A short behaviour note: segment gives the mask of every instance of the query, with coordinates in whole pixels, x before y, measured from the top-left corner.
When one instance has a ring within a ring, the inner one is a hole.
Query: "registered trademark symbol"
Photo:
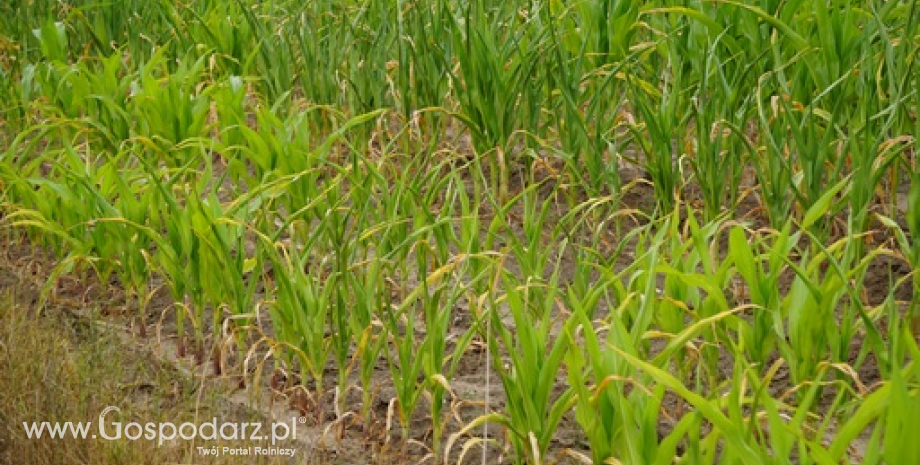
[[[302,417],[299,417],[298,421],[300,424],[304,424],[308,421],[307,420],[305,416],[300,416]]]

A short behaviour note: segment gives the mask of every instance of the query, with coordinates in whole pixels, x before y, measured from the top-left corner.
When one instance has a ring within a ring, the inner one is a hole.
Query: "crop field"
[[[0,3],[0,235],[5,249],[34,247],[51,257],[40,302],[51,301],[67,281],[94,281],[120,296],[119,312],[94,311],[94,318],[124,323],[138,341],[173,344],[182,362],[218,377],[239,377],[241,389],[272,391],[340,443],[353,443],[353,463],[373,463],[378,451],[389,450],[388,463],[613,464],[617,465],[920,464],[920,3],[913,1],[803,0],[335,0],[21,0]]]

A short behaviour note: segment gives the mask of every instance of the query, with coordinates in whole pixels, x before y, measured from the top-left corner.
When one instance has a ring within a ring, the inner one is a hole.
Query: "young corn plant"
[[[345,180],[350,174],[343,169],[338,178],[343,180],[336,189],[328,189],[324,191],[325,197],[323,202],[327,207],[324,217],[319,218],[316,227],[317,234],[316,251],[322,253],[329,250],[329,255],[320,260],[321,266],[315,269],[322,277],[323,286],[330,290],[328,315],[329,335],[328,340],[338,368],[338,387],[347,386],[349,372],[347,368],[354,337],[348,322],[348,314],[353,306],[353,296],[347,288],[348,277],[352,272],[353,262],[358,244],[354,239],[362,228],[360,210],[351,206],[349,196],[351,190],[344,187]]]
[[[155,219],[148,215],[148,207],[157,197],[157,192],[153,189],[146,188],[144,175],[132,173],[132,177],[125,177],[120,169],[124,158],[131,152],[122,152],[120,157],[113,157],[102,167],[96,182],[99,187],[96,197],[99,201],[112,202],[107,215],[117,212],[117,216],[101,216],[96,220],[92,220],[98,229],[93,235],[98,235],[94,248],[99,251],[99,256],[114,260],[116,264],[115,269],[125,287],[129,302],[133,299],[137,307],[139,322],[138,328],[141,336],[146,337],[147,304],[150,298],[149,285],[152,274],[151,257],[148,251],[153,243],[147,234],[139,229],[157,226]]]
[[[432,420],[435,434],[440,435],[442,401],[447,382],[442,373],[443,356],[446,340],[446,332],[451,321],[450,302],[445,305],[444,295],[454,263],[448,263],[431,270],[425,258],[418,258],[420,284],[394,308],[384,310],[384,326],[390,343],[386,351],[396,393],[395,404],[397,418],[401,427],[404,445],[410,440],[412,417],[423,394],[427,391],[432,392]],[[426,246],[423,240],[413,243],[412,253],[418,257],[423,257],[430,253],[422,248]],[[440,453],[436,439],[434,451],[436,455]],[[424,328],[424,335],[420,334]]]
[[[33,77],[28,85],[30,97],[34,92],[33,100],[44,96],[43,102],[32,101],[42,106],[42,110],[70,122],[67,126],[82,127],[93,145],[114,155],[121,150],[121,145],[131,137],[131,119],[128,103],[129,84],[135,75],[124,68],[122,54],[115,53],[95,61],[83,59],[73,65],[50,59],[29,67]]]
[[[298,65],[302,61],[295,55],[293,46],[287,38],[295,35],[286,28],[297,29],[297,24],[290,19],[297,17],[293,14],[286,15],[284,10],[276,8],[277,2],[253,5],[244,0],[237,0],[239,15],[236,20],[243,23],[255,46],[253,50],[245,55],[245,60],[242,64],[242,73],[259,77],[260,89],[269,102],[284,102],[291,92],[297,71],[305,72],[306,68],[298,69]]]
[[[733,298],[726,290],[730,288],[733,272],[729,261],[720,259],[712,244],[719,244],[722,222],[717,220],[703,225],[697,223],[697,211],[686,206],[686,219],[680,232],[677,221],[672,220],[680,215],[676,211],[666,224],[670,230],[658,247],[664,248],[665,254],[655,266],[655,271],[663,277],[664,285],[659,296],[657,326],[670,335],[678,335],[689,322],[695,323],[725,319],[731,321],[735,320]],[[702,331],[698,340],[683,347],[675,342],[680,339],[672,339],[662,353],[655,357],[661,359],[671,352],[672,348],[676,349],[675,361],[680,369],[696,372],[697,381],[707,380],[710,386],[715,386],[718,378],[719,348],[722,340],[732,338],[722,325],[713,325]]]
[[[564,358],[569,349],[569,338],[552,334],[554,325],[560,321],[569,326],[564,319],[551,316],[557,300],[553,279],[542,285],[538,280],[521,283],[504,273],[505,293],[494,302],[490,315],[492,331],[488,341],[494,357],[493,366],[501,380],[506,402],[505,411],[499,420],[507,429],[516,459],[528,463],[549,463],[549,447],[564,415],[573,405],[575,391],[571,389],[556,390],[557,378],[561,375]],[[506,304],[513,319],[513,329],[506,326],[498,309]]]
[[[363,20],[362,10],[356,5],[330,1],[317,1],[300,5],[287,13],[290,33],[286,36],[292,41],[291,49],[295,51],[299,62],[298,76],[300,90],[307,101],[320,105],[329,105],[342,106],[347,95],[344,95],[343,68],[349,48],[355,41],[352,29]],[[346,21],[350,17],[352,22]]]
[[[451,10],[455,5],[448,2],[423,2],[416,0],[409,0],[397,12],[398,51],[399,63],[397,83],[400,110],[408,118],[412,118],[415,111],[431,107],[442,107],[446,106],[450,83],[451,68],[454,61],[454,40],[444,40],[460,32],[451,27],[453,18]],[[433,123],[429,128],[437,133],[440,127],[440,115],[436,112],[426,113],[426,119]]]
[[[177,69],[171,69],[164,49],[160,49],[141,67],[139,79],[131,84],[129,111],[136,119],[136,137],[145,142],[152,151],[159,152],[151,162],[163,163],[171,169],[178,169],[196,161],[199,155],[194,147],[190,147],[184,142],[198,140],[205,135],[211,101],[206,92],[202,91],[202,81],[208,55],[197,55],[190,52],[180,61]]]
[[[652,393],[635,370],[609,348],[614,344],[636,354],[638,351],[621,320],[614,302],[606,296],[608,288],[619,279],[613,275],[607,275],[586,293],[567,292],[566,301],[577,324],[567,326],[570,346],[565,357],[567,377],[575,393],[574,418],[588,439],[592,463],[604,463],[614,461],[621,463],[650,463],[657,453],[659,445],[656,433],[664,389],[660,386]],[[611,305],[611,310],[608,317],[593,322],[590,316],[597,305]],[[633,300],[628,298],[621,305],[630,305]]]
[[[186,319],[192,323],[197,347],[195,353],[200,360],[204,356],[202,344],[204,333],[203,312],[209,297],[213,296],[214,287],[205,288],[204,279],[210,280],[208,285],[220,278],[202,276],[212,273],[202,268],[202,254],[209,254],[208,245],[201,242],[208,240],[207,219],[197,206],[201,205],[203,193],[209,192],[212,171],[207,165],[209,160],[204,147],[191,142],[178,146],[176,150],[197,155],[182,167],[172,170],[161,168],[151,155],[160,153],[158,148],[140,140],[137,146],[142,148],[142,155],[136,158],[140,165],[140,170],[156,194],[150,194],[156,208],[148,210],[151,240],[155,240],[158,245],[152,257],[152,261],[163,276],[175,302],[180,356],[185,356],[187,345],[185,330]],[[202,171],[194,170],[196,159],[203,159],[206,166]]]
[[[877,215],[880,221],[893,232],[901,257],[910,265],[912,270],[917,270],[920,265],[920,248],[915,240],[910,240],[920,235],[920,171],[914,171],[911,175],[911,185],[909,189],[905,214],[907,225],[906,230],[895,220],[882,215]],[[912,323],[911,328],[915,336],[920,335],[920,299],[915,298],[920,290],[920,275],[915,271],[909,275],[914,297],[908,304],[908,317]]]
[[[379,290],[384,307],[376,310],[374,318],[380,320],[386,344],[384,349],[388,365],[393,377],[396,395],[392,405],[401,429],[404,446],[410,439],[412,418],[425,392],[430,393],[435,455],[439,454],[444,389],[450,389],[443,370],[447,333],[452,321],[454,270],[460,263],[449,258],[450,231],[449,208],[444,219],[433,214],[439,209],[434,204],[445,187],[435,175],[439,170],[424,172],[424,154],[420,154],[406,166],[414,175],[390,177],[389,159],[384,160],[385,165],[369,169],[369,182],[365,184],[375,194],[372,198],[363,192],[361,200],[375,204],[375,220],[359,238],[362,243],[374,242],[372,262],[378,261],[386,283]]]
[[[770,456],[763,448],[758,446],[754,439],[744,431],[745,420],[741,406],[743,383],[733,383],[730,392],[723,402],[718,399],[710,399],[685,386],[679,379],[660,367],[640,359],[622,349],[614,348],[615,352],[636,368],[641,370],[657,383],[669,389],[694,408],[695,412],[687,415],[698,416],[711,424],[712,428],[704,437],[700,437],[701,428],[681,423],[681,427],[689,429],[687,448],[684,459],[691,463],[748,464],[767,464]],[[663,457],[659,463],[667,463],[674,457]],[[727,403],[728,414],[723,411],[722,402]],[[693,328],[687,331],[695,331],[699,328]]]
[[[441,459],[443,454],[442,440],[445,432],[445,411],[447,394],[452,394],[451,381],[456,370],[457,364],[472,341],[473,331],[468,330],[457,338],[456,343],[448,353],[448,336],[456,315],[453,310],[467,291],[467,287],[449,281],[451,287],[439,291],[439,300],[430,299],[424,307],[425,327],[426,334],[419,351],[423,360],[422,367],[426,381],[426,393],[430,402],[430,411],[432,426],[431,444],[435,460]],[[457,257],[431,274],[442,272],[451,274],[451,281],[458,279],[457,275],[465,269],[465,257]]]
[[[379,310],[393,305],[389,295],[384,286],[386,271],[381,261],[368,259],[363,269],[358,269],[348,277],[352,281],[346,285],[354,295],[354,306],[349,315],[348,323],[355,340],[355,346],[350,368],[357,364],[358,379],[362,397],[360,416],[366,427],[372,424],[372,410],[376,386],[373,377],[386,342],[378,315]]]
[[[627,80],[627,99],[634,105],[638,122],[629,128],[644,157],[641,163],[654,186],[656,201],[660,212],[672,211],[677,202],[678,190],[682,182],[678,166],[683,143],[685,121],[688,96],[683,95],[683,67],[674,62],[677,51],[671,51],[668,67],[662,71],[664,80],[661,90],[649,89],[631,73]]]
[[[61,274],[76,271],[89,265],[104,283],[113,272],[120,277],[128,295],[129,302],[135,300],[141,317],[140,332],[145,335],[144,318],[150,272],[146,251],[150,244],[145,234],[138,234],[137,229],[145,224],[144,205],[139,203],[150,199],[149,194],[136,187],[137,178],[125,180],[119,170],[127,151],[98,163],[89,151],[80,153],[70,146],[57,153],[60,164],[52,172],[60,172],[54,178],[18,177],[7,178],[12,185],[36,185],[24,191],[38,195],[19,197],[19,207],[6,218],[14,225],[36,225],[59,239],[66,239],[67,245],[62,251],[61,262],[51,273],[46,289],[51,289]],[[62,230],[50,229],[49,220],[67,228]],[[55,210],[67,216],[55,215]]]
[[[692,99],[692,110],[695,123],[695,138],[689,141],[689,162],[701,190],[707,220],[715,220],[727,207],[731,212],[738,199],[744,167],[745,151],[750,156],[756,156],[753,146],[742,130],[749,115],[750,99],[742,97],[737,90],[745,84],[749,69],[737,65],[738,56],[721,59],[719,52],[726,37],[724,33],[709,41],[708,51],[702,59],[699,84]]]
[[[784,261],[789,255],[795,245],[786,234],[779,235],[770,243],[760,235],[753,232],[748,232],[744,226],[736,225],[729,231],[729,258],[741,280],[740,296],[751,305],[752,313],[750,324],[743,326],[748,358],[763,369],[768,357],[776,350],[778,337],[782,337],[784,333],[777,333],[774,327],[782,327],[780,280],[782,273],[786,268]]]
[[[259,259],[247,256],[246,245],[246,226],[251,218],[246,210],[236,210],[234,217],[230,215],[213,191],[206,198],[189,202],[186,207],[194,209],[192,220],[194,231],[200,242],[199,257],[203,270],[221,269],[222,273],[207,273],[202,275],[201,280],[204,294],[214,313],[212,323],[214,336],[218,338],[224,316],[222,312],[227,309],[232,322],[237,326],[246,326],[253,321],[251,317],[255,302],[254,297],[256,280],[247,280],[245,276]]]
[[[489,303],[490,332],[484,335],[493,355],[492,364],[502,383],[506,406],[498,421],[506,427],[516,459],[532,463],[549,463],[549,448],[564,415],[573,405],[575,391],[571,389],[557,389],[565,356],[569,349],[570,340],[565,334],[576,321],[559,311],[561,280],[561,260],[566,251],[565,242],[556,250],[540,246],[548,239],[544,236],[544,225],[548,224],[549,202],[537,203],[536,189],[530,187],[502,207],[505,213],[520,201],[523,208],[523,230],[520,238],[511,235],[507,268],[500,272],[501,294],[496,295]],[[504,220],[506,228],[512,232],[518,228]],[[504,212],[500,218],[508,218]]]
[[[882,338],[861,301],[861,296],[847,283],[860,282],[873,255],[860,259],[848,245],[852,238],[842,239],[829,246],[824,246],[818,236],[808,232],[814,223],[824,216],[840,191],[846,186],[847,180],[843,180],[826,192],[808,211],[799,226],[800,232],[790,237],[796,243],[800,234],[807,234],[812,248],[799,251],[799,260],[797,264],[788,259],[784,258],[796,275],[782,303],[786,333],[781,336],[779,349],[792,370],[794,382],[799,383],[815,379],[821,362],[829,358],[831,363],[846,363],[858,324],[862,323],[868,334],[867,342],[879,352]],[[780,241],[790,236],[791,225],[787,225],[781,234]],[[841,303],[845,295],[850,301],[846,304]],[[811,251],[816,249],[815,255],[811,256]]]
[[[11,211],[3,220],[12,226],[32,228],[32,233],[45,242],[60,261],[51,274],[44,291],[51,291],[61,273],[87,270],[86,265],[93,266],[99,276],[107,279],[115,269],[113,249],[115,243],[105,236],[109,229],[106,224],[97,227],[96,220],[101,217],[116,217],[118,213],[107,200],[99,196],[92,182],[88,182],[84,174],[68,172],[59,165],[52,170],[61,170],[59,177],[49,178],[40,176],[14,177],[7,178],[14,188],[21,187],[32,191],[37,195],[13,200]]]
[[[459,64],[459,73],[451,76],[458,84],[454,92],[462,113],[458,116],[470,129],[477,152],[485,153],[500,147],[506,153],[513,134],[521,129],[535,133],[542,99],[542,75],[538,71],[547,47],[546,32],[538,27],[537,16],[523,18],[512,8],[491,8],[485,0],[476,0],[468,3],[462,12],[454,12],[451,28],[455,30],[453,50]],[[503,164],[505,160],[498,160],[494,163]]]
[[[550,2],[548,7],[541,8],[550,37],[549,51],[555,62],[547,74],[548,86],[559,101],[553,115],[554,124],[564,152],[571,158],[572,174],[577,178],[585,178],[585,183],[592,193],[617,192],[621,188],[618,167],[615,127],[625,101],[619,76],[645,49],[641,48],[629,53],[638,29],[639,8],[634,2],[585,1],[567,7],[561,2]]]
[[[462,207],[466,194],[466,184],[461,176],[455,175],[438,179],[433,177],[427,180],[429,184],[429,194],[425,201],[428,207],[421,211],[432,216],[427,220],[431,226],[429,247],[434,249],[428,258],[441,267],[430,273],[429,278],[442,274],[450,276],[441,290],[437,290],[438,298],[423,306],[426,336],[422,344],[423,368],[427,382],[426,391],[431,403],[432,439],[432,449],[436,461],[443,456],[442,441],[445,430],[445,407],[448,393],[454,398],[451,382],[462,358],[476,333],[473,327],[460,331],[455,327],[456,311],[464,297],[472,304],[472,290],[482,287],[489,274],[479,262],[483,257],[479,254],[464,253],[452,254],[451,251],[467,244],[456,242],[455,210],[459,203]],[[459,218],[460,223],[467,223],[466,229],[479,228],[478,221],[471,218]],[[443,202],[443,206],[437,208],[433,202]],[[454,342],[449,341],[449,337],[455,337]],[[456,334],[450,334],[453,328]],[[439,166],[434,171],[441,171]]]
[[[47,225],[24,225],[27,235],[50,249],[59,257],[67,254],[61,243],[72,239],[69,229],[89,219],[85,217],[81,220],[80,213],[85,207],[66,185],[62,185],[57,174],[52,177],[50,173],[58,173],[62,164],[50,156],[58,151],[49,149],[42,154],[30,157],[25,155],[37,146],[44,136],[57,129],[44,128],[40,131],[27,131],[12,141],[11,145],[3,154],[0,171],[11,210],[20,210],[25,215]],[[48,227],[52,227],[54,234],[46,234]],[[28,137],[35,137],[34,141],[29,141]],[[43,171],[47,171],[49,175],[43,176]],[[6,221],[13,221],[8,216]]]
[[[76,46],[84,47],[91,43],[94,51],[101,55],[106,55],[121,49],[138,62],[143,62],[150,55],[151,44],[166,44],[169,40],[169,35],[178,32],[171,29],[170,19],[175,14],[171,4],[165,1],[157,0],[148,2],[136,0],[129,0],[116,5],[86,4],[68,10],[67,23],[72,24],[75,35]],[[143,34],[136,33],[143,30]]]
[[[270,307],[275,339],[285,350],[283,355],[288,364],[296,361],[303,372],[304,386],[312,380],[317,418],[323,418],[326,367],[332,347],[328,338],[330,309],[333,304],[331,298],[334,287],[325,285],[322,279],[322,264],[311,266],[313,248],[309,245],[287,245],[263,244],[264,252],[272,266],[272,279],[276,287],[274,291],[275,299]]]

